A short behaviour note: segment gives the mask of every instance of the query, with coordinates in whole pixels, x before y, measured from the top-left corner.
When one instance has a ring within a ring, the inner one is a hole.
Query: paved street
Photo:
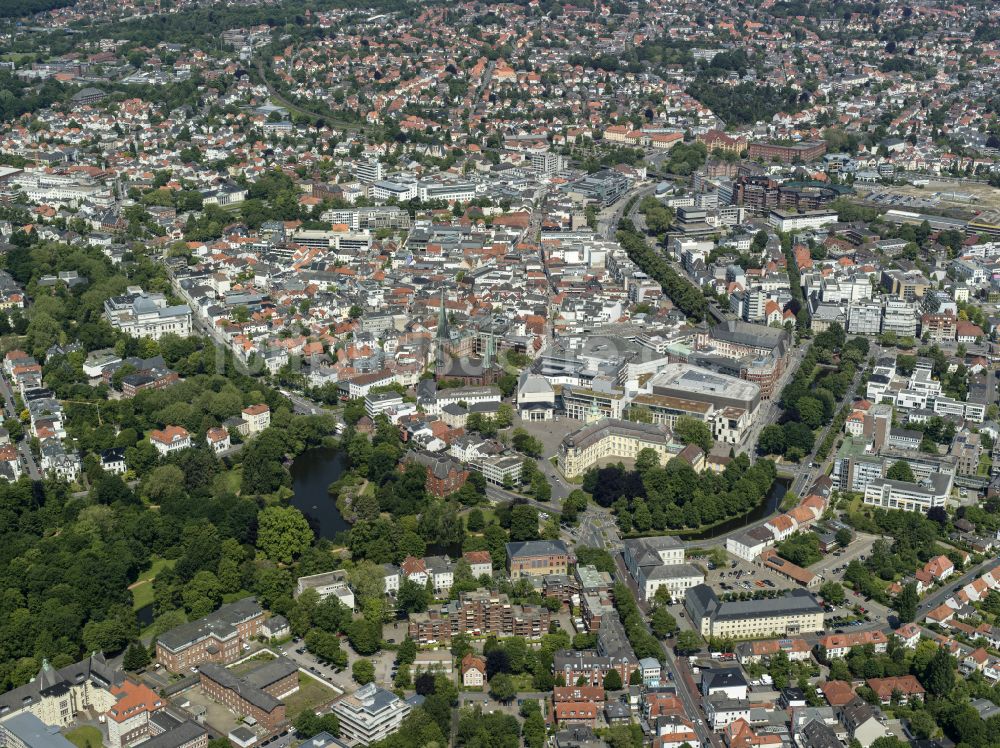
[[[30,448],[27,438],[23,438],[16,446],[21,458],[22,465],[26,468],[29,477],[34,481],[42,480],[42,476]],[[3,398],[3,408],[5,417],[17,420],[19,416],[13,396],[13,392],[5,377],[0,374],[0,394]]]
[[[1000,559],[989,559],[965,572],[961,576],[949,578],[941,588],[924,598],[917,608],[917,619],[922,620],[928,612],[939,606],[954,594],[955,590],[967,584],[987,572],[1000,566]]]

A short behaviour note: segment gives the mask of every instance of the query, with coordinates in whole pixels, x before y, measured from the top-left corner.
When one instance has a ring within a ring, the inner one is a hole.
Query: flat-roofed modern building
[[[350,609],[354,610],[355,600],[354,594],[348,584],[346,572],[341,569],[298,578],[294,597],[297,597],[310,588],[316,591],[321,600],[333,596]]]
[[[920,483],[913,483],[883,478],[873,480],[865,487],[864,503],[883,508],[926,513],[932,508],[945,506],[954,480],[954,474],[936,472]]]
[[[366,746],[384,739],[399,730],[403,720],[411,711],[410,704],[393,693],[371,683],[360,688],[352,694],[343,698],[334,705],[333,710],[340,722],[341,738],[350,744]]]
[[[648,382],[651,393],[710,403],[717,409],[729,407],[741,408],[751,413],[755,412],[760,401],[760,387],[753,383],[734,377],[716,373],[696,366],[678,363],[668,365]]]
[[[768,216],[768,223],[780,231],[785,232],[812,229],[818,229],[829,224],[838,222],[838,211],[828,210],[813,210],[800,212],[772,209]]]
[[[701,584],[686,591],[685,604],[693,626],[705,637],[713,636],[721,638],[746,639],[763,637],[795,635],[823,630],[823,609],[811,593],[802,589],[795,589],[779,598],[743,601],[722,602],[708,585]]]

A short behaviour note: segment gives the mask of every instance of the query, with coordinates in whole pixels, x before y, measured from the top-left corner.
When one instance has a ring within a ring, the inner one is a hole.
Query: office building
[[[883,508],[926,513],[932,508],[945,507],[954,481],[954,474],[936,473],[919,483],[913,483],[883,478],[872,480],[865,488],[864,503]]]
[[[629,179],[622,174],[609,169],[605,169],[594,174],[589,175],[571,186],[571,191],[579,193],[593,200],[606,207],[615,203],[626,193],[629,187]]]
[[[349,744],[367,746],[384,739],[399,730],[404,718],[411,712],[410,704],[389,691],[371,683],[360,688],[352,694],[343,698],[334,705],[333,712],[339,718],[341,738]]]
[[[384,172],[383,165],[377,160],[374,159],[358,163],[356,167],[355,172],[357,179],[364,184],[370,184],[381,181],[384,177]]]
[[[744,639],[795,635],[823,630],[823,609],[811,593],[802,589],[795,589],[777,598],[757,600],[722,602],[709,586],[702,584],[689,589],[685,597],[685,608],[690,616],[691,623],[705,637]]]
[[[649,390],[655,394],[709,403],[716,409],[733,408],[739,409],[751,414],[755,413],[760,401],[760,387],[753,383],[687,364],[669,364],[651,378],[647,385]]]
[[[917,333],[918,319],[916,307],[911,302],[901,299],[888,298],[885,302],[883,310],[882,333],[894,333],[899,337],[915,337]]]
[[[857,302],[849,305],[847,315],[847,332],[857,335],[878,335],[881,329],[882,315],[882,306],[875,302]]]
[[[768,215],[768,224],[782,232],[787,232],[809,230],[815,230],[838,221],[838,212],[831,210],[817,210],[798,212],[772,209]]]

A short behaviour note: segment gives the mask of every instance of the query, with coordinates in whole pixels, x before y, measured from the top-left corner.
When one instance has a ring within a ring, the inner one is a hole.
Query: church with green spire
[[[464,386],[478,386],[494,384],[498,376],[495,365],[495,344],[491,338],[485,347],[481,358],[463,354],[459,351],[472,350],[468,345],[472,340],[468,338],[464,340],[458,338],[452,333],[445,304],[445,298],[443,288],[440,294],[439,308],[435,341],[435,377],[438,381],[449,380],[458,382]]]

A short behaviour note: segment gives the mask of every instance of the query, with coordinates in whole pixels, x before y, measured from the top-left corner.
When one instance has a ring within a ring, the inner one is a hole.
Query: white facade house
[[[167,426],[162,430],[154,430],[150,432],[149,440],[154,447],[161,456],[165,456],[172,453],[192,446],[190,435],[184,427],[174,426]]]
[[[212,450],[214,454],[219,454],[231,448],[231,440],[230,435],[227,429],[223,427],[213,427],[206,432],[206,442]]]
[[[760,526],[727,538],[726,545],[726,550],[739,558],[748,561],[752,561],[775,542],[773,534],[764,527]]]
[[[641,594],[645,600],[651,600],[661,587],[665,587],[673,600],[683,599],[686,590],[704,582],[704,574],[695,567],[685,562],[685,552],[682,543],[671,536],[632,539],[624,542],[623,559]]]
[[[401,574],[399,568],[391,564],[383,564],[384,578],[384,593],[388,595],[395,595],[399,591],[401,580]]]
[[[170,333],[186,338],[191,335],[192,311],[187,305],[168,305],[166,298],[163,294],[148,294],[140,288],[132,286],[128,288],[125,295],[107,299],[104,304],[105,317],[114,329],[119,330],[133,336],[158,340],[164,335]]]
[[[105,472],[118,475],[124,475],[127,471],[127,467],[124,456],[125,448],[111,448],[103,451],[100,456],[101,467]]]
[[[355,596],[348,583],[346,573],[340,569],[333,571],[298,578],[294,596],[298,598],[304,591],[311,589],[316,591],[321,600],[331,597],[335,597],[349,609],[353,610],[355,606]]]
[[[269,427],[271,416],[269,407],[265,404],[255,404],[243,409],[242,414],[242,418],[247,424],[247,431],[248,435],[253,435],[258,433]]]

